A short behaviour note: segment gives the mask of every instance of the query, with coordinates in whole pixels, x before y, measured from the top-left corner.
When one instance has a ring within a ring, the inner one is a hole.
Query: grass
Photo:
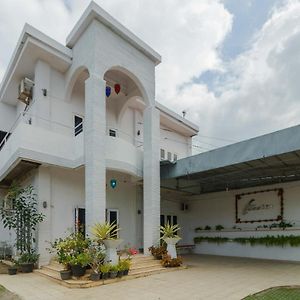
[[[300,287],[275,287],[277,288],[272,288],[258,293],[256,294],[247,296],[244,300],[300,300]]]

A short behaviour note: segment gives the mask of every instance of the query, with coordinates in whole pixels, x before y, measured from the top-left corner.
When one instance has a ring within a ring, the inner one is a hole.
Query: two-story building
[[[172,211],[172,202],[161,208],[160,179],[160,160],[174,161],[191,155],[192,137],[198,133],[198,127],[155,101],[155,68],[161,61],[161,56],[93,2],[88,7],[67,38],[65,46],[61,44],[29,25],[25,25],[0,87],[0,195],[3,199],[12,182],[16,181],[23,185],[33,185],[38,196],[39,209],[46,217],[38,228],[37,247],[42,265],[48,263],[47,242],[64,235],[68,229],[74,230],[78,224],[85,225],[87,234],[90,226],[97,222],[116,221],[122,229],[120,235],[123,240],[133,246],[146,249],[158,241],[161,212],[167,214],[170,222],[178,222],[176,211]],[[0,224],[1,241],[13,241],[13,235]],[[169,198],[166,191],[163,198]]]

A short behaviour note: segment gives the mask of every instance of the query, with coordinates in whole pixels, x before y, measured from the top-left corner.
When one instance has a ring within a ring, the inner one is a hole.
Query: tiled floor
[[[35,274],[20,274],[16,276],[0,275],[0,283],[13,292],[17,293],[24,299],[41,299],[45,300],[50,299],[62,299],[66,300],[71,299],[129,299],[133,300],[172,299],[188,300],[197,299],[204,299],[215,300],[213,299],[231,300],[240,299],[251,293],[254,293],[272,286],[285,285],[300,285],[300,264],[294,263],[279,262],[262,260],[208,256],[192,255],[185,257],[185,261],[191,267],[185,270],[170,272],[104,286],[87,289],[69,289],[46,279]]]

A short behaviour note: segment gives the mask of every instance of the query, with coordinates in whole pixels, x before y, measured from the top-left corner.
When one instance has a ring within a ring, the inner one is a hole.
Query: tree
[[[5,228],[12,229],[16,232],[16,241],[15,245],[17,250],[22,254],[27,253],[31,253],[35,252],[33,248],[35,241],[34,234],[36,230],[38,224],[43,221],[45,216],[41,213],[38,212],[37,205],[37,196],[34,192],[34,188],[30,185],[22,189],[18,184],[12,184],[7,195],[5,201],[11,202],[11,206],[10,210],[5,207],[0,208],[0,215]]]

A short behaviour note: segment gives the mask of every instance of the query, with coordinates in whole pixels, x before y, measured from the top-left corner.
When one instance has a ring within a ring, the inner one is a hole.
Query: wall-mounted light
[[[46,210],[47,206],[47,201],[44,201],[43,204],[43,208],[45,208]]]
[[[44,96],[46,97],[47,95],[47,89],[42,89],[43,95]]]
[[[117,184],[117,180],[115,179],[111,179],[110,181],[110,185],[114,190],[116,188]]]

